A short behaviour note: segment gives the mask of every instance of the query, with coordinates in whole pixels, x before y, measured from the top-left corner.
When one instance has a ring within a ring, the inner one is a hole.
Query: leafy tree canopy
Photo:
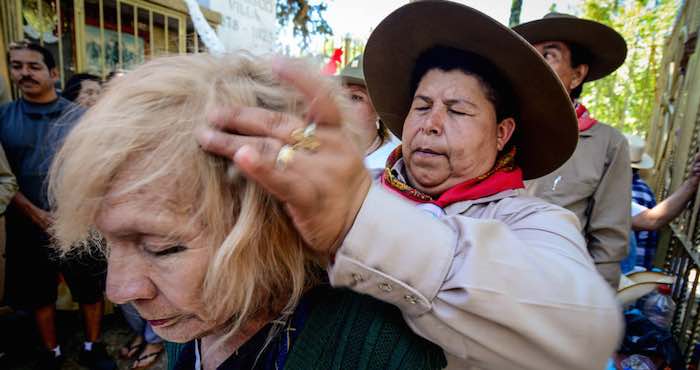
[[[294,37],[299,39],[299,45],[303,50],[308,47],[312,35],[333,35],[332,29],[324,18],[324,13],[327,9],[327,5],[324,1],[313,2],[306,0],[277,0],[277,18],[280,26],[284,27],[290,24],[293,28],[293,33]]]
[[[582,7],[582,17],[600,22],[610,26],[619,32],[627,42],[628,52],[626,61],[615,73],[603,79],[585,85],[582,100],[595,118],[612,125],[623,131],[645,135],[649,127],[655,101],[656,83],[661,68],[660,63],[666,38],[670,34],[675,16],[679,8],[678,0],[584,0]]]

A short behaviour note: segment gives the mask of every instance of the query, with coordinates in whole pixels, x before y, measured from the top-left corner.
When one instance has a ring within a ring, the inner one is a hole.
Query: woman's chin
[[[409,177],[412,183],[413,187],[420,191],[430,195],[437,193],[444,183],[444,179],[436,177],[435,173],[431,173],[427,171],[418,170],[413,174]]]
[[[211,327],[200,322],[192,323],[194,322],[181,322],[174,325],[165,327],[152,327],[156,334],[163,339],[171,342],[182,343],[186,343],[198,338],[204,337],[205,336],[212,331]]]

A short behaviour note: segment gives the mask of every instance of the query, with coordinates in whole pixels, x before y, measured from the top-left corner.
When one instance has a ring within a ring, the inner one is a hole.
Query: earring
[[[380,128],[380,120],[378,117],[375,122],[376,128],[378,131]]]

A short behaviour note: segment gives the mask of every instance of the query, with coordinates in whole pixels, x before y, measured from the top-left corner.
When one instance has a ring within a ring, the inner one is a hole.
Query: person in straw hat
[[[639,174],[639,170],[647,170],[654,167],[654,160],[644,150],[645,144],[644,139],[636,135],[625,135],[629,144],[629,152],[632,171],[632,201],[631,205],[632,227],[637,247],[636,252],[637,259],[636,265],[651,269],[656,252],[656,231],[667,225],[677,217],[686,209],[688,202],[695,197],[700,181],[700,153],[696,154],[690,167],[690,176],[671,195],[658,204],[652,191]]]
[[[576,111],[578,122],[579,140],[575,153],[563,166],[542,177],[528,183],[528,193],[571,210],[578,216],[589,252],[595,261],[597,269],[613,288],[617,288],[620,276],[620,263],[627,254],[630,223],[630,185],[631,181],[627,143],[623,135],[615,129],[594,119],[583,105],[577,101],[583,89],[584,83],[602,78],[612,73],[624,62],[627,50],[625,40],[615,30],[600,23],[560,13],[549,13],[544,18],[516,26],[512,28],[536,48],[556,73],[567,92]]]
[[[220,107],[210,115],[211,125],[198,132],[197,139],[205,150],[231,159],[241,173],[259,183],[282,202],[309,249],[328,262],[329,283],[397,305],[412,330],[443,347],[451,369],[601,369],[614,351],[622,332],[621,314],[612,292],[595,270],[573,212],[521,193],[524,179],[538,178],[558,168],[573,153],[577,140],[576,116],[565,90],[538,52],[513,31],[473,8],[449,1],[427,0],[404,5],[386,17],[370,35],[364,55],[364,71],[369,95],[383,123],[403,141],[373,180],[363,165],[361,150],[349,140],[341,122],[342,107],[332,93],[332,82],[290,60],[278,60],[275,69],[282,78],[305,95],[311,106],[304,120],[259,109]]]
[[[356,128],[361,138],[363,147],[366,147],[365,154],[365,164],[368,169],[383,169],[386,161],[391,151],[401,144],[399,139],[390,132],[386,126],[379,118],[369,98],[364,77],[362,62],[362,54],[355,58],[343,69],[339,75],[345,90],[349,96],[352,104],[352,111],[356,119],[358,124]]]

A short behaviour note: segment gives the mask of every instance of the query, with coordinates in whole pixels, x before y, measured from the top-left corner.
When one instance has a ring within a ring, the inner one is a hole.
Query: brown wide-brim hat
[[[370,35],[364,54],[364,73],[370,98],[380,118],[397,137],[401,138],[404,121],[412,103],[411,88],[411,78],[417,59],[424,51],[437,46],[455,48],[476,54],[491,62],[510,86],[517,113],[516,129],[511,141],[517,148],[516,161],[523,171],[524,179],[533,179],[546,175],[561,166],[574,152],[578,138],[578,124],[572,103],[558,78],[537,51],[526,41],[514,32],[488,16],[470,7],[453,2],[438,0],[425,0],[404,5],[386,17]]]
[[[546,15],[541,19],[517,25],[512,29],[533,44],[550,41],[559,41],[576,45],[586,50],[591,58],[588,62],[589,70],[585,81],[595,81],[612,73],[624,63],[627,53],[627,46],[623,37],[613,29],[601,23],[576,17],[571,15],[553,12]]]

